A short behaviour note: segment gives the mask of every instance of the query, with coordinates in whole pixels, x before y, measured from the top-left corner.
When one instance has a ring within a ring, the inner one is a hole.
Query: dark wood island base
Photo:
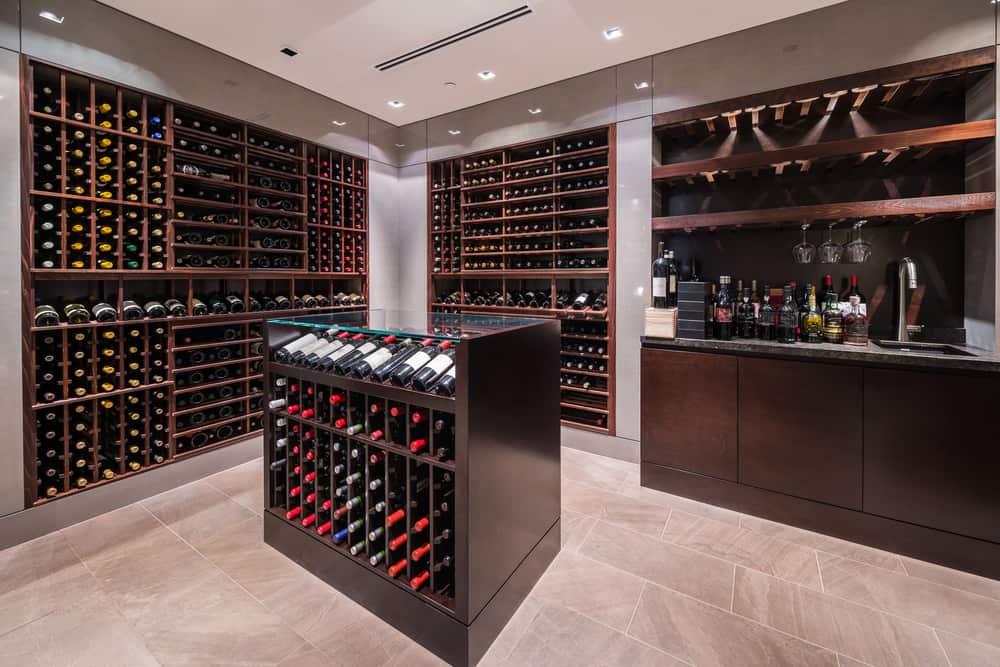
[[[647,487],[989,577],[1000,579],[1000,451],[995,434],[1000,431],[1000,413],[994,408],[1000,385],[996,354],[951,359],[845,352],[842,346],[779,345],[746,341],[644,339],[642,353],[641,485]]]

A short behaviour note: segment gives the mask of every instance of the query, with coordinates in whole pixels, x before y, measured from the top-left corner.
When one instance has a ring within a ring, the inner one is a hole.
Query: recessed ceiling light
[[[634,82],[634,88],[637,90],[642,90],[650,87],[650,86],[649,82],[645,81]]]
[[[341,127],[346,125],[348,123],[345,121],[333,120],[332,123],[336,126]]]
[[[393,108],[400,108],[404,106],[405,105],[403,101],[397,100],[390,100],[389,102],[388,100],[388,105]]]
[[[455,129],[451,129],[447,131],[450,133],[448,134],[455,135],[459,135],[462,133],[461,130]]]
[[[528,111],[530,114],[535,115],[539,114],[542,112],[542,108],[538,107],[533,107],[535,108],[529,108]]]
[[[443,85],[447,87],[452,88],[456,87],[458,85],[454,82],[450,81],[446,81]]]
[[[291,57],[298,55],[297,51],[289,47],[283,47],[279,52],[285,55]]]
[[[44,10],[39,13],[40,17],[58,24],[62,24],[64,20],[64,17],[47,10]]]
[[[485,70],[478,73],[479,77],[484,80],[489,80],[495,78],[496,74],[489,70]]]
[[[620,27],[615,26],[604,30],[603,33],[606,40],[611,40],[616,39],[622,37],[623,33]]]
[[[402,143],[397,143],[393,145],[398,148],[402,148],[406,146],[406,144]]]

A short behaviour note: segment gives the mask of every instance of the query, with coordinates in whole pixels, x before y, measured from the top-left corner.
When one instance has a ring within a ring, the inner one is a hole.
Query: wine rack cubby
[[[429,304],[432,311],[549,317],[563,321],[566,356],[586,356],[573,346],[581,340],[565,333],[571,323],[580,325],[579,333],[603,347],[599,363],[587,363],[592,380],[575,383],[560,382],[562,424],[609,434],[615,434],[614,412],[615,140],[615,127],[601,127],[437,162],[428,165]]]
[[[307,312],[363,311],[367,309],[367,161],[213,112],[25,57],[22,61],[23,224],[22,244],[25,422],[25,506],[46,502],[261,433],[263,393],[262,319]]]
[[[557,419],[559,331],[556,321],[486,316],[418,315],[427,321],[386,322],[381,310],[365,314],[324,315],[267,321],[265,333],[265,436],[266,482],[265,541],[454,665],[473,665],[481,657],[559,549],[559,423]],[[322,371],[280,351],[309,334],[329,340],[374,341],[390,345],[433,346],[454,352],[454,394],[417,390],[409,383],[379,382],[376,375]]]

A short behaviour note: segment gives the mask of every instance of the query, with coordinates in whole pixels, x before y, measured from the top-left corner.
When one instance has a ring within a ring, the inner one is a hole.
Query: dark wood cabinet
[[[737,481],[738,442],[737,429],[738,359],[732,356],[643,349],[641,361],[641,429],[642,457],[644,461],[732,481]]]
[[[1000,542],[1000,417],[996,402],[1000,391],[1000,378],[992,377],[866,368],[864,372],[864,511],[899,520],[994,542]]]
[[[742,358],[739,363],[739,479],[741,483],[808,499],[860,510],[862,503],[862,369],[857,367],[770,359]],[[817,386],[822,388],[819,396],[812,393]]]

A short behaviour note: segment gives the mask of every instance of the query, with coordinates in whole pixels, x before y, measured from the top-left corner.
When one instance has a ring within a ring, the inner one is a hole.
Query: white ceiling
[[[100,0],[114,7],[399,126],[602,68],[837,3],[843,0],[714,0],[708,3],[689,0],[390,0],[174,0]],[[528,3],[533,13],[385,72],[374,70],[374,65]],[[604,28],[620,26],[624,36],[611,42],[602,37]],[[497,74],[491,81],[481,81],[476,72],[488,69]],[[287,45],[300,53],[293,59],[279,52]],[[386,104],[395,98],[406,104],[396,110]],[[458,85],[445,87],[446,80]]]

